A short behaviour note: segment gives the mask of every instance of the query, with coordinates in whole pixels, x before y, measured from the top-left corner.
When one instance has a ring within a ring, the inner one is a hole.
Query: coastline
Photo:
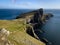
[[[41,17],[40,18],[38,15],[40,15],[35,13],[40,13],[37,11],[41,10],[40,9],[30,12],[22,14],[22,16],[19,16],[15,19],[24,18],[26,19],[27,27],[27,33],[33,37],[39,40],[40,40],[46,44],[48,44],[46,43],[53,44],[50,42],[45,38],[44,37],[40,38],[39,38],[37,34],[38,32],[39,31],[41,32],[39,33],[44,33],[44,31],[43,31],[38,27],[42,27],[42,25],[44,25],[52,16],[53,18],[53,14],[49,13],[41,15],[43,16]],[[38,19],[39,18],[40,19],[36,24],[36,21],[34,23],[33,21],[34,21],[34,18],[36,18],[36,20]],[[33,16],[37,15],[37,16],[39,17],[37,19],[36,17]],[[33,20],[32,23],[31,20]],[[24,15],[24,16],[23,17],[23,15]],[[34,30],[34,28],[35,28],[35,29]],[[37,29],[36,30],[36,28],[37,28]],[[36,34],[36,32],[37,32],[37,33]],[[39,30],[38,30],[38,29],[39,29]]]
[[[7,40],[9,40],[10,44],[12,44],[13,43],[14,45],[46,45],[46,43],[45,42],[47,42],[48,43],[48,41],[45,38],[43,38],[44,41],[41,40],[41,39],[39,39],[38,35],[35,33],[35,31],[38,31],[35,28],[37,28],[38,29],[39,26],[43,25],[43,24],[45,24],[46,20],[48,20],[50,17],[53,17],[53,15],[52,14],[43,14],[43,16],[42,17],[39,17],[37,18],[35,16],[38,11],[38,10],[27,13],[22,14],[22,16],[19,15],[16,19],[13,20],[0,20],[0,28],[5,28],[7,30],[12,33],[8,36]],[[34,21],[34,18],[36,18],[36,19],[41,19],[38,22]],[[40,30],[40,33],[45,33],[42,30]],[[32,33],[32,35],[30,33]],[[2,43],[4,43],[3,41]],[[30,22],[30,21],[32,21]],[[46,41],[44,42],[44,41]],[[39,9],[40,10],[40,9]],[[42,23],[41,23],[42,22]],[[41,24],[40,24],[41,23]]]

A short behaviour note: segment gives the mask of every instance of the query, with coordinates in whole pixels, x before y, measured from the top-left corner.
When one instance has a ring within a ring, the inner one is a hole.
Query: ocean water
[[[5,19],[9,20],[14,19],[19,15],[23,13],[25,13],[30,11],[32,10],[26,9],[0,9],[0,19],[5,20]]]
[[[48,40],[48,41],[52,43],[53,44],[47,44],[50,45],[60,45],[60,10],[56,9],[46,9],[45,8],[44,13],[51,13],[55,16],[51,18],[46,22],[47,23],[43,25],[41,29],[46,33],[44,33],[41,35]],[[4,20],[6,19],[9,20],[17,18],[15,17],[22,13],[25,13],[33,10],[23,9],[0,9],[0,19],[3,19]],[[38,34],[40,34],[39,32]]]
[[[51,45],[60,45],[60,10],[56,9],[51,9],[47,10],[44,10],[44,13],[51,13],[55,16],[51,18],[46,22],[46,24],[42,26],[42,30],[46,31],[45,32],[43,35],[48,41],[52,43]],[[49,45],[49,44],[48,43],[48,45]]]

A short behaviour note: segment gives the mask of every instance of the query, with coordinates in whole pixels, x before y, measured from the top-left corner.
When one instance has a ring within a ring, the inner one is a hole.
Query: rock
[[[33,37],[34,37],[34,35],[31,27],[27,27],[27,28],[26,32]]]
[[[41,20],[43,24],[47,21],[48,21],[48,18],[49,20],[52,16],[53,18],[53,14],[49,13],[45,14],[41,17]]]
[[[30,25],[32,24],[32,26],[29,27],[29,26],[27,27],[26,32],[33,37],[37,39],[40,40],[41,37],[39,38],[38,33],[44,33],[43,31],[40,30],[39,32],[37,29],[41,29],[42,26],[43,26],[43,24],[45,24],[46,21],[48,21],[48,19],[50,19],[50,17],[53,17],[53,14],[49,13],[48,14],[43,14],[43,9],[42,8],[38,10],[34,11],[30,13],[33,13],[33,15],[32,18],[29,18],[30,17],[26,18],[26,23]],[[17,20],[18,18],[25,17],[28,14],[30,16],[29,13],[23,14],[23,15],[20,15],[18,17],[16,17]],[[4,34],[9,35],[9,31],[8,31],[4,29],[2,31]],[[44,38],[41,39],[41,41],[43,41],[44,43],[48,43],[48,40]],[[35,12],[34,14],[33,12]],[[37,31],[38,31],[38,32]],[[36,33],[37,32],[37,33]],[[50,44],[51,44],[51,43]]]
[[[40,8],[38,12],[39,12],[39,16],[40,14],[42,18],[43,14],[43,8]]]
[[[9,36],[10,32],[8,31],[4,28],[2,28],[1,30],[0,28],[0,33],[4,35]]]
[[[53,15],[52,13],[46,13],[48,14],[43,14],[45,15],[49,18],[54,16]]]
[[[33,17],[33,21],[34,23],[38,23],[39,13],[35,13]]]
[[[8,39],[8,37],[10,34],[11,33],[4,28],[3,28],[1,29],[0,30],[0,45],[13,45]]]
[[[50,14],[50,17],[53,17],[53,14],[52,13],[48,13],[49,16]]]
[[[5,41],[5,37],[4,36],[0,39],[3,41]]]
[[[27,27],[27,28],[26,32],[33,37],[39,40],[39,38],[36,34],[34,29],[32,28],[34,27]]]
[[[30,18],[28,19],[26,19],[26,23],[29,24],[31,20]]]

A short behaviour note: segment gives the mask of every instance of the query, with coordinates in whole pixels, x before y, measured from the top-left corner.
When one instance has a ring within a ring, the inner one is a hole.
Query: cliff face
[[[40,9],[29,12],[21,14],[15,18],[18,19],[22,18],[26,19],[26,22],[31,22],[29,21],[33,22],[31,21],[40,22],[44,22],[50,18],[51,17],[53,17],[53,14],[49,13],[45,14],[43,13],[43,9],[42,8]]]
[[[44,38],[41,39],[38,35],[37,32],[40,33],[38,32],[43,33],[45,33],[41,30],[40,29],[43,25],[44,23],[45,25],[46,19],[47,21],[50,17],[54,16],[53,15],[49,13],[50,14],[43,14],[43,10],[41,9],[37,9],[39,10],[34,10],[34,11],[22,14],[17,17],[16,18],[18,19],[10,20],[0,20],[0,45],[47,45],[45,44],[49,42]],[[2,31],[1,29],[2,27]]]
[[[3,30],[0,30],[0,45],[46,45],[44,43],[32,37],[26,33],[26,29],[27,23],[26,25],[26,20],[22,18],[23,19],[10,20],[0,20],[0,29],[3,28],[5,28],[3,32]],[[10,32],[8,36],[8,37],[4,34],[8,34],[5,32],[9,31]],[[5,29],[6,29],[6,30],[5,31]],[[2,35],[1,36],[1,34],[2,34]]]
[[[40,10],[37,10],[23,14],[20,16],[16,17],[16,19],[22,19],[20,18],[26,19],[26,25],[27,23],[26,28],[26,33],[27,33],[31,36],[35,38],[44,42],[44,43],[48,43],[48,40],[47,42],[45,38],[40,39],[36,32],[40,31],[40,33],[44,33],[43,32],[42,30],[38,30],[44,25],[42,24],[46,24],[45,23],[50,17],[54,17],[53,16],[51,13],[45,14],[43,14],[43,9],[38,9]]]

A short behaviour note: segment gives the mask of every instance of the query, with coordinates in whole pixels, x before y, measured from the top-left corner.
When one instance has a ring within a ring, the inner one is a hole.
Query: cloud
[[[2,1],[4,0],[0,1],[0,9],[1,7],[5,8],[3,7],[12,8],[21,8],[28,9],[32,9],[45,8],[60,8],[59,4],[60,6],[60,1],[58,0],[12,0],[6,1],[8,0],[4,1],[6,0]]]
[[[32,3],[30,2],[19,2],[21,3],[17,3],[15,4],[20,5],[27,6],[32,5]]]
[[[18,3],[12,4],[13,7],[14,4],[14,7],[20,8],[24,8],[28,9],[32,8],[30,9],[34,8],[32,7],[33,3],[31,2],[22,2]]]

